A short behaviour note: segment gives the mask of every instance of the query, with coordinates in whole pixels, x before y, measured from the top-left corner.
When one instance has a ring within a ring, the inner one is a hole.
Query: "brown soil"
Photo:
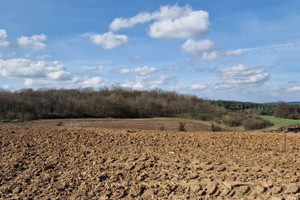
[[[169,118],[151,118],[149,119],[68,119],[46,120],[40,120],[28,122],[2,124],[2,128],[7,128],[26,129],[30,128],[41,129],[45,129],[55,127],[60,122],[64,128],[87,128],[124,129],[149,130],[158,130],[173,131],[177,131],[179,122],[185,122],[187,131],[208,131],[210,128],[210,123],[201,121],[194,120],[176,119],[178,118],[173,119]],[[222,131],[230,131],[230,129],[223,127]]]
[[[137,122],[128,119],[129,127],[112,129],[88,126],[89,122],[73,125],[71,129],[66,119],[62,127],[57,127],[51,120],[31,123],[7,125],[1,127],[0,132],[0,199],[284,199],[289,200],[300,199],[300,134],[287,134],[287,152],[282,152],[283,136],[276,133],[225,132],[215,133],[206,131],[186,132],[133,129],[129,125]],[[108,120],[102,124],[118,123]],[[39,126],[44,123],[44,127]]]

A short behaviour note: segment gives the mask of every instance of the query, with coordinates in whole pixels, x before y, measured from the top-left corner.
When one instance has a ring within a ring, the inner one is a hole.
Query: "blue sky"
[[[130,0],[85,0],[0,0],[0,88],[14,91],[24,88],[77,88],[92,87],[96,89],[115,86],[143,90],[159,88],[163,90],[195,95],[202,98],[260,102],[289,101],[300,101],[300,1],[292,0],[226,0],[180,0],[176,1]]]

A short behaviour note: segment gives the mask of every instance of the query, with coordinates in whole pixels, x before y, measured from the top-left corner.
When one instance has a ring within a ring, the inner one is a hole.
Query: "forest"
[[[109,117],[118,118],[139,118],[162,117],[188,117],[206,120],[210,120],[226,113],[226,109],[219,106],[210,104],[210,101],[188,95],[180,95],[174,92],[166,92],[161,90],[139,91],[115,87],[111,89],[105,88],[95,92],[92,88],[78,89],[55,89],[39,90],[25,89],[14,92],[4,90],[0,91],[0,119],[5,120],[19,119],[20,120],[46,119],[53,118],[105,118]]]

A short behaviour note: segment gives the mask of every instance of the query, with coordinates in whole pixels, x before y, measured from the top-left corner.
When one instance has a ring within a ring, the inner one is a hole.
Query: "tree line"
[[[223,107],[234,112],[244,110],[242,111],[247,111],[248,113],[261,115],[267,115],[274,116],[279,118],[296,119],[300,119],[300,104],[295,103],[291,104],[284,102],[272,103],[268,103],[264,104],[260,103],[245,102],[233,101],[218,100],[216,101],[211,101],[211,104]]]
[[[211,104],[209,100],[202,99],[191,95],[181,95],[175,92],[168,92],[157,89],[149,91],[139,91],[116,87],[111,89],[106,88],[96,91],[90,88],[80,89],[41,89],[37,90],[29,89],[23,89],[15,92],[4,90],[0,90],[0,119],[3,121],[8,120],[18,120],[22,121],[40,119],[63,118],[105,118],[109,117],[118,118],[139,118],[162,117],[190,117],[205,120],[211,120],[226,113],[226,109],[219,106]]]

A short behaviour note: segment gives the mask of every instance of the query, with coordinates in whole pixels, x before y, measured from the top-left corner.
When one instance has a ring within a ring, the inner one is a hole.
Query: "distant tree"
[[[281,118],[288,118],[290,111],[289,105],[287,103],[283,102],[278,102],[275,107],[274,110],[274,114],[272,114],[276,117]]]

